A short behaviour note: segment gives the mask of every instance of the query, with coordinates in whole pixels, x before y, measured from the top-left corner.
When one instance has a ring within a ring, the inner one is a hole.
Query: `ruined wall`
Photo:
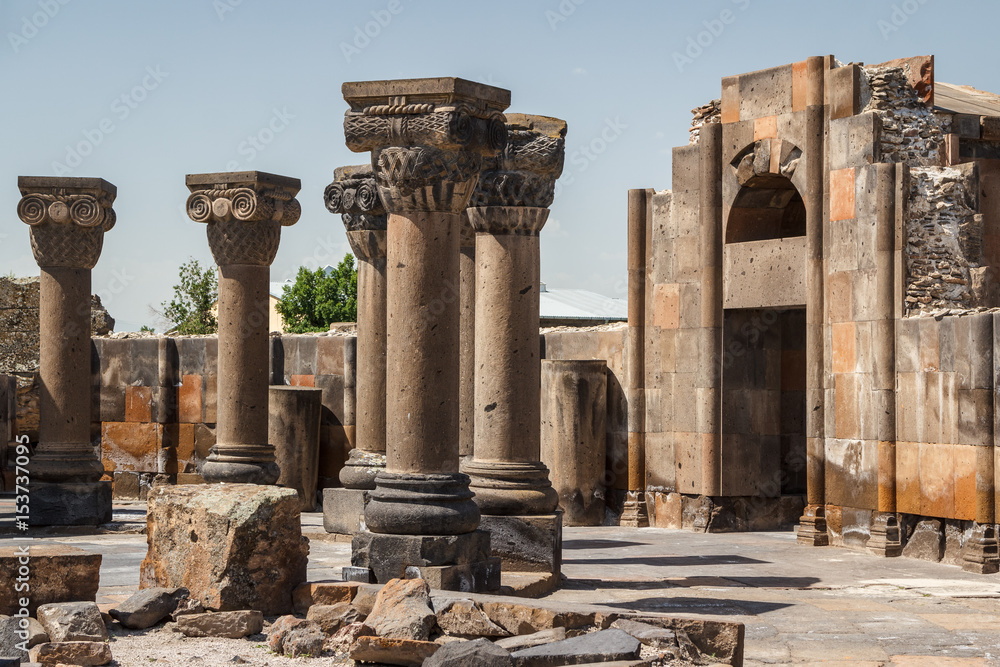
[[[689,144],[697,144],[701,133],[701,128],[706,124],[721,122],[721,99],[714,99],[706,104],[691,110],[693,117],[689,134]]]
[[[911,68],[918,65],[907,62],[888,66],[874,66],[860,68],[861,84],[859,92],[862,112],[874,112],[881,120],[878,141],[880,161],[907,164],[911,166],[941,165],[943,159],[944,137],[950,130],[950,121],[949,117],[936,115],[915,86]]]
[[[0,491],[10,491],[14,490],[15,472],[15,438],[17,434],[16,416],[17,392],[16,377],[9,375],[0,375]]]

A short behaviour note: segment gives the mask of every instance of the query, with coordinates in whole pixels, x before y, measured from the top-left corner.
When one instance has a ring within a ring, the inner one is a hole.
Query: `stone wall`
[[[17,398],[17,390],[16,377],[9,375],[0,375],[0,491],[10,491],[14,489],[14,471],[16,424]]]
[[[938,116],[922,98],[914,84],[911,69],[915,64],[906,63],[899,65],[865,67],[860,69],[862,76],[862,85],[860,90],[863,112],[873,112],[881,119],[881,131],[878,138],[881,161],[907,164],[913,166],[941,165],[944,135],[950,131],[950,119],[946,116]]]
[[[701,129],[705,124],[714,123],[719,123],[721,120],[721,99],[713,99],[708,103],[692,110],[693,117],[689,133],[689,144],[697,144],[701,133]]]

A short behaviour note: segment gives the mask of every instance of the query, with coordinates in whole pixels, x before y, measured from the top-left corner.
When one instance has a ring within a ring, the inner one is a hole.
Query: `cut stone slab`
[[[112,653],[109,645],[103,642],[79,641],[80,642],[53,642],[40,644],[29,650],[29,657],[31,661],[45,665],[54,665],[63,664],[87,666],[93,666],[106,665],[112,661]]]
[[[372,611],[365,620],[365,624],[373,629],[380,638],[414,640],[426,642],[437,619],[431,606],[430,591],[427,582],[419,579],[404,580],[396,579],[387,583],[378,594]]]
[[[366,636],[373,636],[374,632],[362,622],[355,622],[343,627],[328,639],[326,643],[327,648],[337,653],[348,653],[359,637]]]
[[[160,486],[149,493],[147,519],[147,554],[141,565],[140,587],[185,587],[209,609],[223,611],[245,609],[255,609],[271,616],[292,612],[292,590],[306,579],[308,540],[301,535],[300,504],[295,489],[247,484],[212,484],[184,486]]]
[[[627,619],[619,619],[612,623],[611,627],[622,630],[646,645],[655,648],[665,648],[677,646],[677,638],[674,631],[660,627]]]
[[[180,600],[188,597],[189,593],[186,588],[150,588],[141,591],[132,596],[122,603],[109,611],[109,615],[127,628],[134,629],[144,629],[152,627],[172,614],[177,608]]]
[[[364,510],[369,492],[361,489],[335,488],[325,488],[323,492],[323,524],[325,532],[349,535],[353,535],[364,530]]]
[[[526,598],[538,598],[557,590],[561,578],[560,574],[544,572],[513,572],[505,570],[501,572],[501,584],[504,589],[509,589],[511,595]]]
[[[558,627],[530,634],[510,637],[501,639],[496,641],[496,645],[506,649],[512,652],[541,645],[557,642],[566,639],[566,629],[562,627]]]
[[[272,651],[279,654],[283,654],[283,645],[285,637],[293,630],[302,625],[308,623],[308,621],[291,615],[287,615],[278,618],[271,626],[267,634],[267,640],[268,648]]]
[[[223,637],[236,639],[261,633],[263,629],[263,614],[258,610],[233,611],[186,615],[177,618],[177,630],[188,637]]]
[[[33,526],[67,526],[84,525],[95,526],[112,521],[112,482],[97,482],[95,483],[32,483],[29,524]]]
[[[460,535],[392,535],[367,532],[356,534],[352,541],[352,566],[371,569],[379,583],[385,583],[392,579],[405,577],[407,567],[426,568],[436,566],[467,565],[488,560],[490,556],[490,534],[484,531],[476,531]]]
[[[309,620],[297,619],[287,616],[283,619],[291,619],[296,622],[288,624],[287,629],[276,636],[277,641],[272,642],[272,635],[269,635],[268,642],[270,648],[276,652],[293,658],[302,656],[319,657],[322,653],[326,636],[318,623]]]
[[[548,609],[506,602],[482,602],[481,608],[493,622],[515,635],[529,634],[556,627],[562,627],[570,629],[595,625],[595,614],[580,614],[573,612],[558,612]]]
[[[433,642],[363,636],[358,638],[350,650],[350,659],[360,662],[380,663],[386,665],[397,665],[405,667],[419,667],[442,646]]]
[[[354,582],[319,582],[315,583],[307,582],[296,587],[293,592],[293,607],[295,614],[305,615],[312,605],[331,605],[339,603],[349,603],[353,601],[359,590],[359,584]]]
[[[312,605],[307,612],[307,619],[316,622],[326,635],[333,635],[342,627],[363,619],[360,614],[350,603],[342,602],[332,605]]]
[[[553,573],[558,577],[561,570],[562,550],[562,513],[556,513],[551,515],[529,516],[495,516],[483,515],[480,522],[480,528],[490,532],[492,556],[501,558],[503,572],[540,572]]]
[[[100,610],[95,602],[69,602],[67,603],[53,603],[40,606],[37,611],[37,618],[43,627],[51,643],[82,642],[102,642],[109,638]]]
[[[18,645],[23,643],[29,649],[34,646],[48,641],[48,637],[42,625],[34,618],[21,619],[17,617],[0,615],[0,656],[7,656],[16,657],[20,660],[28,661],[28,651],[19,649]],[[22,619],[27,627],[22,627]]]
[[[88,553],[78,548],[65,546],[33,544],[29,547],[13,546],[0,546],[0,581],[12,582],[18,577],[19,559],[25,558],[24,550],[29,549],[31,594],[27,597],[29,613],[33,615],[41,604],[80,601],[95,601],[100,581],[101,554]],[[20,610],[20,599],[15,595],[0,595],[0,614],[12,615]]]
[[[518,667],[551,667],[591,662],[596,663],[613,661],[634,660],[639,658],[642,643],[622,630],[616,629],[608,629],[518,651],[513,654]]]
[[[433,600],[438,626],[445,634],[465,637],[508,637],[511,633],[493,622],[472,600]]]
[[[423,663],[423,667],[465,667],[474,665],[478,667],[514,667],[514,661],[509,651],[496,645],[487,639],[479,639],[472,641],[461,641],[448,643],[439,649]]]

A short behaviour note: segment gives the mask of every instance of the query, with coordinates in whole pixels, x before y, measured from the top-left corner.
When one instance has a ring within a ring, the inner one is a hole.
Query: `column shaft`
[[[384,454],[386,447],[386,300],[387,287],[386,261],[383,257],[368,261],[359,261],[358,269],[357,357],[356,402],[356,423],[358,448],[364,451]]]
[[[460,456],[464,458],[473,456],[474,451],[475,425],[475,389],[476,367],[475,358],[476,332],[476,254],[475,233],[462,233],[462,244],[460,250],[460,393],[459,402],[460,440]],[[462,213],[462,226],[469,226],[467,213]]]

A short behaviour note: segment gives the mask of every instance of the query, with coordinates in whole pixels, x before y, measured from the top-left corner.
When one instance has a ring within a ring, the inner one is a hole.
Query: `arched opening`
[[[802,197],[789,179],[779,174],[765,173],[753,176],[744,183],[737,195],[731,208],[726,228],[726,243],[737,243],[803,236],[806,232],[806,213]]]

